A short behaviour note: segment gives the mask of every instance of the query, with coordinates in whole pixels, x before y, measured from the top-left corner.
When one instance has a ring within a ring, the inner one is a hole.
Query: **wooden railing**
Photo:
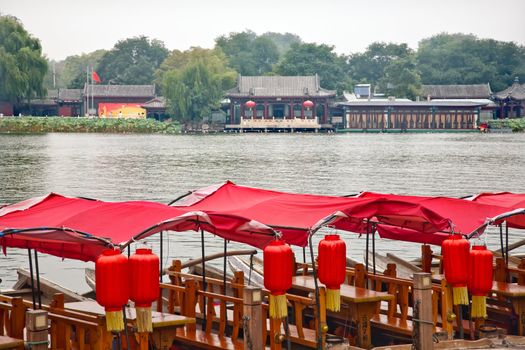
[[[181,261],[174,261],[168,272],[171,284],[161,284],[161,289],[166,290],[167,297],[157,306],[160,311],[164,304],[168,312],[172,313],[179,312],[185,316],[204,319],[204,308],[206,316],[205,333],[209,335],[213,333],[223,338],[229,337],[234,343],[240,340],[240,333],[243,329],[243,302],[244,276],[242,272],[236,272],[231,280],[225,287],[222,280],[211,278],[206,278],[206,292],[202,287],[202,277],[195,275],[180,272],[181,268]],[[316,347],[317,341],[317,323],[326,324],[326,316],[324,311],[315,317],[316,322],[311,329],[304,322],[306,318],[305,310],[316,304],[313,298],[287,294],[287,300],[291,313],[290,318],[295,321],[289,325],[289,335],[292,342],[310,347]],[[268,317],[268,290],[262,290],[263,300],[262,306],[263,312],[261,323],[262,339],[270,344],[270,349],[281,349],[285,328],[281,320],[273,320]],[[324,310],[325,300],[323,287],[320,296],[321,309]],[[230,290],[233,296],[225,295],[224,290]],[[206,308],[203,306],[206,299]]]

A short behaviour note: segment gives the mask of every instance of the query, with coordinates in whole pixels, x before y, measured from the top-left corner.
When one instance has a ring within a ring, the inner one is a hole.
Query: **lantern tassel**
[[[146,332],[151,332],[153,331],[152,322],[152,311],[151,307],[136,307],[136,314],[137,318],[136,320],[137,326],[137,330],[139,333]]]
[[[120,332],[124,330],[124,323],[123,318],[122,311],[118,310],[120,311],[107,311],[106,314],[106,322],[107,330],[111,332]]]
[[[453,287],[453,304],[456,305],[467,305],[469,304],[467,287],[465,286],[461,286],[463,287]]]
[[[486,301],[486,296],[479,296],[473,295],[472,298],[472,304],[471,317],[474,318],[487,318]]]
[[[275,295],[270,294],[269,301],[269,313],[271,318],[276,319],[281,319],[286,317],[287,315],[287,307],[286,296],[285,294]]]
[[[340,289],[331,289],[327,288],[326,293],[326,309],[330,311],[337,312],[339,312],[341,307],[340,300]]]

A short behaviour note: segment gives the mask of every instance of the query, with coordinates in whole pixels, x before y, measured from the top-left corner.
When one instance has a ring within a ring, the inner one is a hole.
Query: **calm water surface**
[[[286,191],[336,195],[354,194],[364,190],[402,194],[463,196],[485,191],[500,191],[525,192],[525,134],[348,134],[344,135],[284,134],[203,135],[191,136],[72,134],[45,134],[41,135],[0,135],[0,202],[10,203],[52,192],[73,196],[83,196],[106,200],[146,199],[166,203],[190,190],[227,180],[243,185]],[[86,291],[82,269],[89,264],[42,255],[39,263],[44,276],[79,291]],[[189,233],[169,233],[165,246],[166,265],[174,257],[186,259],[200,255],[200,234]],[[7,257],[0,256],[0,288],[9,288],[16,279],[15,268],[28,266],[26,250],[8,249]],[[376,249],[395,253],[406,258],[419,256],[419,245],[381,240]],[[365,239],[346,233],[349,255],[361,261]],[[208,234],[205,253],[212,253],[222,250],[223,241]],[[489,235],[489,245],[496,247],[497,237],[492,229]],[[511,242],[525,237],[525,233],[512,232]],[[247,247],[230,243],[229,249]],[[148,240],[156,247],[157,243],[153,237]]]

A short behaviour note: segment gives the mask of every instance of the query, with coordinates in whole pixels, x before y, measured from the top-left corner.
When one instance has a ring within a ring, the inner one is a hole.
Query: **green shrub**
[[[4,117],[0,119],[0,132],[7,133],[35,133],[58,132],[115,133],[152,133],[175,134],[180,133],[180,125],[176,122],[160,122],[153,119],[119,119],[91,118],[77,117],[73,118],[67,117]]]

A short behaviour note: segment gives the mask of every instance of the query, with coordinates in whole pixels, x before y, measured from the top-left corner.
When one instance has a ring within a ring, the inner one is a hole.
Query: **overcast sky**
[[[215,38],[221,35],[250,29],[259,34],[269,31],[298,34],[305,42],[324,43],[335,46],[337,52],[348,54],[364,50],[368,44],[377,41],[407,43],[414,49],[420,40],[441,32],[474,34],[481,38],[493,38],[498,40],[513,41],[525,46],[525,0],[372,0],[263,0],[257,1],[243,0],[83,0],[0,0],[0,13],[17,16],[29,32],[41,40],[44,52],[49,58],[60,60],[70,55],[92,52],[97,49],[111,49],[118,40],[143,35],[163,41],[168,49],[185,50],[192,46],[213,47]]]

